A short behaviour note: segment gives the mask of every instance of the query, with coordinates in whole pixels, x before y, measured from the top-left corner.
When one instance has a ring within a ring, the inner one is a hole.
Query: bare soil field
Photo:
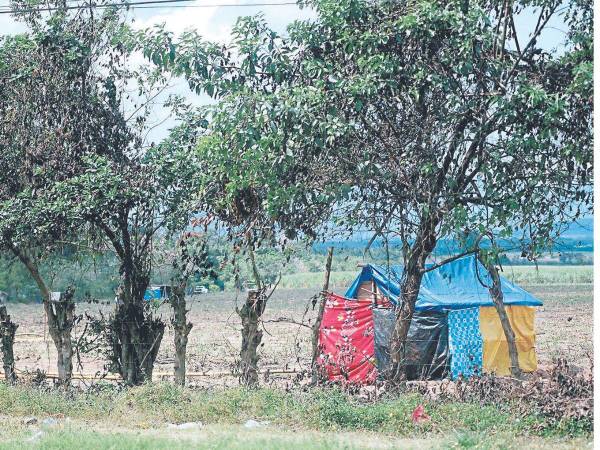
[[[238,385],[236,377],[231,375],[239,353],[241,323],[234,309],[243,302],[243,293],[227,292],[194,296],[189,301],[191,309],[189,317],[193,325],[188,346],[188,372],[206,374],[190,378],[190,385],[224,387]],[[540,370],[550,364],[555,358],[564,357],[570,364],[586,368],[590,366],[593,352],[592,331],[593,286],[589,284],[546,285],[522,285],[544,301],[544,306],[539,308],[536,315],[537,349]],[[318,289],[277,289],[266,308],[260,363],[264,384],[286,385],[299,376],[293,373],[276,373],[282,371],[300,373],[309,366],[310,329],[297,323],[311,324],[315,314],[308,302]],[[34,371],[38,369],[48,373],[56,373],[54,346],[48,334],[43,307],[39,304],[8,304],[10,313],[18,324],[15,352],[18,371]],[[173,354],[173,335],[169,324],[162,342],[155,370],[155,379],[172,374]],[[92,353],[80,354],[82,367],[75,367],[75,373],[91,374],[103,371],[105,362],[100,354]],[[108,314],[112,309],[111,305],[78,303],[77,313],[97,314],[100,310]],[[171,311],[169,305],[162,305],[156,311],[168,324]],[[85,325],[82,320],[74,331],[75,340],[81,335]]]

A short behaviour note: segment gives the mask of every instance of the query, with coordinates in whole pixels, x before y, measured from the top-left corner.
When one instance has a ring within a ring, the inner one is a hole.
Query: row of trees
[[[461,238],[466,253],[476,251],[497,280],[497,258],[506,248],[496,243],[509,239],[530,260],[549,248],[565,225],[587,213],[592,204],[592,5],[587,1],[528,0],[499,2],[477,1],[311,1],[301,2],[317,12],[317,19],[291,24],[285,37],[272,31],[260,17],[239,18],[227,45],[208,42],[192,31],[176,37],[159,27],[134,33],[120,19],[117,9],[60,10],[45,21],[34,13],[23,16],[32,30],[28,35],[4,38],[0,50],[0,76],[7,87],[0,92],[1,123],[0,134],[0,245],[23,262],[40,288],[57,349],[71,332],[58,326],[47,285],[38,272],[40,258],[62,246],[112,249],[120,262],[119,304],[105,328],[110,362],[129,384],[149,379],[165,326],[146,308],[143,298],[156,257],[153,242],[169,235],[179,243],[173,256],[174,286],[181,287],[195,270],[209,270],[197,257],[187,255],[189,230],[199,225],[224,230],[237,254],[245,254],[255,269],[254,251],[262,245],[284,248],[293,240],[313,241],[368,228],[375,239],[400,239],[404,269],[391,352],[394,380],[403,377],[403,347],[426,265],[440,239]],[[197,110],[180,98],[168,101],[180,123],[158,146],[145,141],[154,100],[165,90],[171,78],[185,77],[192,93],[207,93],[217,101]],[[242,354],[243,378],[256,381],[256,349],[261,340],[256,326],[269,300],[259,270],[254,270],[256,288],[239,312],[245,325]],[[551,18],[563,16],[566,43],[560,51],[548,51],[537,45]],[[190,327],[185,316],[185,298],[179,295],[175,314],[179,367],[185,362],[185,344]],[[517,31],[515,17],[536,13],[536,22],[526,35]],[[136,67],[131,62],[140,51],[149,63]],[[492,243],[484,251],[478,245],[484,237]],[[493,287],[502,313],[501,291]],[[63,379],[67,382],[71,371],[66,362]]]
[[[111,369],[119,373],[128,383],[137,384],[150,377],[164,330],[164,323],[153,316],[143,297],[150,281],[155,239],[173,236],[180,241],[189,239],[181,234],[193,211],[186,202],[192,201],[197,190],[188,164],[175,164],[180,148],[169,145],[148,148],[144,140],[151,104],[150,99],[163,89],[167,82],[160,72],[148,66],[137,68],[128,63],[133,54],[124,41],[127,31],[114,8],[97,15],[94,8],[69,12],[60,9],[46,18],[34,13],[23,16],[31,30],[30,34],[5,37],[2,42],[0,71],[2,80],[0,140],[1,192],[0,245],[25,265],[38,286],[48,318],[48,329],[58,351],[58,370],[61,381],[68,384],[72,371],[71,329],[74,319],[73,293],[52,299],[48,281],[38,269],[46,256],[67,247],[75,252],[84,250],[112,251],[119,262],[119,283],[116,310],[105,324],[106,347]],[[182,266],[180,277],[190,276],[176,253],[172,264]]]

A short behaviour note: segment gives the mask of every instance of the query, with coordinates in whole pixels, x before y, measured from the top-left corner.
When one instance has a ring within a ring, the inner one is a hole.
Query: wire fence
[[[236,371],[241,345],[241,320],[235,310],[242,302],[240,292],[198,296],[188,299],[188,320],[194,324],[188,337],[187,364],[189,377],[204,385],[220,379],[233,383],[238,375]],[[259,370],[264,378],[294,379],[311,370],[311,327],[317,314],[311,305],[316,289],[280,289],[268,303],[260,328],[263,333],[262,343],[259,349]],[[535,349],[540,369],[550,365],[557,357],[565,357],[574,365],[589,367],[592,348],[592,285],[582,285],[574,285],[562,290],[547,286],[539,287],[539,294],[545,302],[544,306],[537,309],[535,323],[536,336]],[[57,373],[57,356],[42,304],[10,303],[6,304],[14,322],[18,324],[15,346],[16,368],[23,373],[34,373],[38,369],[51,376]],[[172,310],[170,304],[163,304],[152,312],[166,324],[155,365],[154,378],[172,378],[175,350],[173,340],[174,332],[171,324]],[[80,361],[76,361],[74,374],[82,378],[110,380],[114,375],[100,376],[106,372],[107,361],[101,351],[79,352]],[[75,313],[85,317],[76,323],[72,333],[73,342],[77,342],[86,326],[86,316],[97,317],[101,314],[110,315],[116,307],[112,301],[106,300],[98,303],[77,303]],[[144,342],[143,345],[150,346],[152,342]]]

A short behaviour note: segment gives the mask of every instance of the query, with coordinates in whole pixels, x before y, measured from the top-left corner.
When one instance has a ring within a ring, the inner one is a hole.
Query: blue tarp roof
[[[416,310],[435,309],[455,309],[479,306],[493,306],[488,288],[481,284],[480,279],[487,286],[491,285],[491,278],[488,272],[474,254],[461,258],[425,273],[422,281],[416,306]],[[380,293],[389,298],[396,305],[400,292],[400,282],[404,267],[395,265],[387,267],[376,265],[366,265],[345,294],[346,298],[356,298],[360,285],[365,281],[374,281]],[[543,302],[518,286],[501,276],[501,282],[505,305],[516,305],[541,306]]]

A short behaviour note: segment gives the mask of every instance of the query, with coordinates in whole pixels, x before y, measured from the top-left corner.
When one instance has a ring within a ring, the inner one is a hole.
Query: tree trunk
[[[152,381],[152,376],[154,364],[164,332],[165,325],[160,318],[153,317],[149,303],[144,300],[144,295],[149,283],[149,264],[141,257],[133,258],[129,249],[122,259],[120,271],[121,279],[118,289],[116,310],[108,325],[109,331],[109,338],[113,348],[110,354],[111,363],[110,370],[119,373],[128,385],[139,385],[147,381]],[[129,244],[124,247],[130,249]],[[123,240],[129,241],[129,238]]]
[[[188,340],[188,336],[193,326],[192,322],[187,322],[187,314],[185,294],[185,284],[172,286],[171,302],[174,314],[173,313],[172,323],[174,330],[175,358],[174,363],[174,375],[175,383],[185,387],[186,371],[186,353]]]
[[[509,355],[511,363],[510,371],[512,376],[516,378],[520,378],[521,374],[518,358],[518,351],[516,346],[515,335],[507,315],[503,299],[500,276],[497,267],[492,263],[487,263],[482,260],[481,261],[489,272],[492,279],[492,284],[489,289],[494,305],[499,317],[507,342]]]
[[[117,371],[128,385],[139,385],[147,381],[151,381],[154,364],[164,332],[164,323],[158,318],[154,318],[147,310],[142,300],[134,303],[130,302],[119,304],[111,323],[113,352],[112,369]]]
[[[406,340],[413,316],[422,278],[421,270],[417,267],[413,266],[406,266],[404,270],[401,286],[401,304],[396,306],[396,317],[390,343],[390,359],[391,367],[388,368],[388,372],[385,377],[396,381],[400,381],[404,379],[404,361]]]
[[[74,316],[75,304],[73,298],[74,294],[74,290],[71,286],[57,299],[53,299],[49,297],[44,300],[44,306],[47,316],[49,333],[54,343],[57,350],[57,366],[60,384],[65,385],[69,384],[72,376],[73,362],[73,354],[71,337],[71,333],[74,322]]]
[[[16,382],[17,378],[15,370],[14,351],[13,351],[15,335],[18,325],[11,321],[10,315],[7,314],[6,306],[0,306],[0,341],[3,357],[3,366],[6,382],[13,385]]]
[[[34,259],[14,245],[10,247],[13,252],[27,268],[36,283],[41,294],[47,318],[49,333],[55,345],[58,357],[57,362],[57,366],[59,377],[59,383],[65,386],[69,384],[72,374],[72,350],[71,331],[73,326],[75,305],[73,299],[74,291],[72,286],[69,286],[64,294],[59,301],[53,302],[51,300],[50,292],[39,272],[37,264]]]
[[[245,303],[241,310],[237,310],[242,322],[242,345],[240,355],[240,379],[242,383],[248,386],[256,386],[258,383],[258,369],[257,365],[259,357],[257,351],[262,339],[262,332],[259,328],[260,319],[264,310],[265,304],[265,299],[263,289],[248,290],[248,295]]]
[[[433,251],[437,243],[435,231],[438,221],[434,216],[426,215],[421,221],[421,227],[412,246],[408,251],[408,257],[404,269],[400,286],[400,300],[396,308],[396,316],[390,344],[390,367],[387,374],[387,378],[395,382],[399,382],[405,379],[405,366],[404,361],[406,340],[414,312],[427,259]]]
[[[327,292],[329,288],[329,282],[334,248],[330,247],[328,251],[325,270],[325,278],[320,300],[318,312],[315,322],[312,329],[312,357],[311,361],[312,375],[312,382],[317,384],[318,378],[318,373],[317,360],[319,353],[319,334],[327,298]]]

